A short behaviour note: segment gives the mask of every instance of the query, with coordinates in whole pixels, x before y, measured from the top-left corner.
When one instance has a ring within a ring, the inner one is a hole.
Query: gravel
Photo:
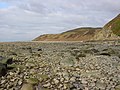
[[[7,67],[7,71],[5,75],[0,74],[0,90],[53,90],[119,90],[120,88],[120,41],[98,41],[96,42],[51,42],[47,43],[43,42],[24,42],[4,43],[0,43],[0,60],[4,57],[12,58],[12,63],[10,63]]]

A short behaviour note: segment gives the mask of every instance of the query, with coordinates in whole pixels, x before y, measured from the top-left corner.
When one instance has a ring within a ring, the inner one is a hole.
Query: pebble
[[[76,77],[71,77],[70,80],[71,82],[75,82],[76,81]]]
[[[81,82],[84,84],[86,84],[89,83],[85,80],[83,78]]]
[[[21,78],[18,82],[18,85],[22,85],[23,81],[22,83],[22,79]]]
[[[13,72],[9,72],[10,77],[11,76],[15,74]]]
[[[14,78],[9,81],[14,82],[16,78]]]
[[[64,78],[60,78],[60,82],[63,82],[64,80]]]
[[[93,81],[91,84],[90,82],[90,86],[94,87],[96,85]]]
[[[59,80],[55,79],[53,79],[54,83],[57,84],[59,83]]]
[[[76,71],[80,71],[80,68],[76,68]]]
[[[45,84],[42,86],[46,87],[50,87],[52,85],[49,83]]]
[[[1,80],[1,84],[2,84],[6,83],[6,80]]]
[[[58,86],[59,89],[64,86],[61,84]]]
[[[87,87],[85,87],[85,90],[89,90],[89,88]]]
[[[69,77],[68,76],[64,76],[64,79],[67,81],[69,81]]]

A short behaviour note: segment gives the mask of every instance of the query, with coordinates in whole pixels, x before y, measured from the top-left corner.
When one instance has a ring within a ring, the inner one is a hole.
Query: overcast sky
[[[120,0],[0,0],[0,41],[24,41],[31,40],[36,37],[42,34],[51,33],[58,33],[69,30],[74,28],[81,27],[102,27],[102,26],[113,18],[120,13]]]

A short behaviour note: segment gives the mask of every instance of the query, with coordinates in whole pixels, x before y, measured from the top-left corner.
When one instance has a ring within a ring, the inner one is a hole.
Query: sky
[[[64,31],[70,30],[75,28],[84,27],[101,27],[105,25],[105,24],[116,16],[120,13],[120,0],[0,0],[0,41],[29,41],[35,38],[40,35],[45,34],[60,33]]]

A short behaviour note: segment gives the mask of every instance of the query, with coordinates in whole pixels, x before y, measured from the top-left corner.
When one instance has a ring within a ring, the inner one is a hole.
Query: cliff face
[[[104,27],[106,30],[112,30],[113,33],[119,36],[120,36],[120,13],[119,15],[114,18],[114,19],[107,23]]]
[[[99,32],[102,28],[79,28],[72,30],[58,34],[48,34],[42,35],[34,39],[33,41],[87,41],[91,39],[95,34]]]
[[[34,39],[33,41],[82,41],[97,40],[113,40],[120,39],[120,13],[119,15],[109,22],[102,28],[89,28],[91,27],[87,28],[89,27],[82,28],[78,28],[73,30],[69,30],[69,31],[58,34],[48,34],[42,35]]]
[[[96,40],[111,40],[120,39],[120,15],[119,15],[105,25],[102,30],[95,35],[93,39]]]

